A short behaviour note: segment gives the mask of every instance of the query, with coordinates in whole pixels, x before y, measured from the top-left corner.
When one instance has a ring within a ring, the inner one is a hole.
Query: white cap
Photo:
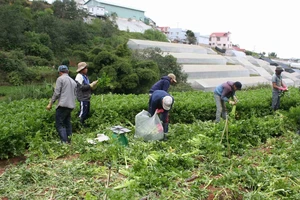
[[[165,96],[162,101],[162,105],[164,110],[170,110],[171,107],[173,102],[173,98],[170,96]]]

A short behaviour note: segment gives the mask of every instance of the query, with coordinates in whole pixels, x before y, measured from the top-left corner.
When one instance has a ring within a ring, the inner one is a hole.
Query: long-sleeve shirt
[[[164,76],[152,86],[149,92],[151,94],[156,90],[165,90],[163,91],[168,92],[169,86],[170,88],[171,78],[167,76]]]
[[[157,90],[155,91],[154,91],[150,98],[149,105],[149,113],[153,116],[157,108],[158,109],[163,109],[162,103],[162,99],[166,96],[171,96],[168,93],[162,90]],[[169,122],[168,121],[168,110],[164,110],[163,114],[162,112],[161,115],[161,120],[165,123]],[[172,95],[171,97],[173,98]],[[174,100],[173,101],[174,103]]]
[[[52,105],[56,100],[58,100],[57,107],[64,107],[68,108],[73,109],[75,108],[76,90],[77,84],[66,72],[59,77],[57,78],[54,93],[51,99],[51,100]]]
[[[230,97],[231,97],[235,96],[235,92],[233,88],[233,86],[234,82],[230,81],[227,82],[220,85],[215,88],[214,93],[220,96],[223,101],[228,102]]]

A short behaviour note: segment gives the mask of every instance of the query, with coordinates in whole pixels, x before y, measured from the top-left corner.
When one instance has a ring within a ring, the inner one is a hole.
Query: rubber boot
[[[169,123],[162,123],[163,128],[164,132],[164,133],[168,133],[168,127]]]

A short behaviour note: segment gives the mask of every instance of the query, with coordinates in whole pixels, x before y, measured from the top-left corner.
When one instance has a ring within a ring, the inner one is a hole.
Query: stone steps
[[[169,54],[177,58],[177,62],[180,64],[193,64],[210,65],[226,65],[227,60],[222,56],[221,55],[207,54],[188,53],[178,53],[170,52],[166,54]]]
[[[183,64],[182,67],[183,71],[188,75],[188,79],[198,79],[217,78],[238,77],[243,77],[241,76],[249,77],[250,75],[249,70],[248,70],[244,67],[240,65],[189,65]]]
[[[175,43],[163,42],[154,41],[144,40],[129,39],[129,40],[127,43],[128,47],[132,49],[138,49],[155,48],[159,48],[164,52],[168,52],[187,53],[206,54],[208,53],[208,50],[205,48],[201,46],[197,45],[192,45]]]

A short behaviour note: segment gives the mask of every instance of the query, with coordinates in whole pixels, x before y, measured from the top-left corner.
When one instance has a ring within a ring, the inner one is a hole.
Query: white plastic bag
[[[145,140],[143,141],[158,140],[162,140],[164,136],[164,134],[162,124],[160,119],[156,112],[155,113],[152,117],[148,111],[143,110],[135,116],[135,137],[141,137]]]

